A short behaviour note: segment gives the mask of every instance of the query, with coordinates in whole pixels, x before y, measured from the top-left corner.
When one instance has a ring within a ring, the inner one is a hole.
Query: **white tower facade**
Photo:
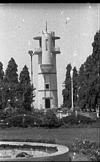
[[[60,48],[55,48],[55,41],[56,39],[60,39],[60,37],[55,36],[55,33],[53,32],[47,32],[47,26],[46,29],[44,32],[42,30],[42,35],[40,36],[34,37],[35,40],[39,40],[39,48],[35,49],[34,54],[37,55],[38,55],[38,109],[43,109],[56,108],[58,107],[58,103],[57,86],[57,78],[56,61],[56,54],[59,54],[60,52]]]

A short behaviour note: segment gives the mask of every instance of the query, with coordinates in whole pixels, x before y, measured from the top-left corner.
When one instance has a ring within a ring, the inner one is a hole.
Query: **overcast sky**
[[[58,97],[59,105],[62,104],[62,83],[64,82],[67,64],[70,63],[74,66],[75,65],[78,69],[81,64],[85,61],[88,56],[92,54],[92,48],[91,44],[94,40],[94,36],[96,33],[100,26],[100,11],[99,13],[100,4],[94,3],[96,4],[85,3],[81,4],[81,3],[72,4],[66,3],[60,3],[54,4],[50,3],[44,4],[33,3],[29,4],[0,4],[0,61],[3,63],[4,71],[7,67],[8,62],[12,56],[18,65],[18,72],[19,74],[25,64],[27,65],[30,72],[30,57],[28,54],[28,50],[38,48],[38,41],[32,39],[37,35],[41,35],[41,31],[45,29],[46,19],[48,24],[48,31],[55,31],[55,34],[61,38],[60,40],[56,40],[56,47],[60,47],[61,54],[57,55],[57,69],[58,91]],[[38,67],[37,56],[33,57],[34,86],[37,88],[37,71]]]

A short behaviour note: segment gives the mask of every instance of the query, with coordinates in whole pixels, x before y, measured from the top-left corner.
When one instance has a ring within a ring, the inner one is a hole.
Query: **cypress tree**
[[[3,66],[2,62],[0,62],[0,86],[1,84],[1,83],[3,80],[4,75]]]
[[[77,107],[78,105],[78,73],[76,67],[74,67],[73,70],[73,97],[74,107]]]
[[[71,107],[71,80],[70,73],[72,66],[71,68],[71,64],[68,64],[66,68],[66,77],[64,83],[64,88],[62,92],[63,98],[63,106],[69,108]]]
[[[79,74],[80,90],[80,96],[79,94],[80,102],[80,107],[83,109],[89,109],[91,112],[91,109],[96,109],[96,105],[100,105],[100,75],[99,76],[100,70],[100,30],[99,33],[98,31],[94,37],[94,42],[92,44],[93,48],[93,52],[92,55],[88,56],[85,62],[81,67],[79,72],[80,76]]]
[[[3,66],[2,62],[0,62],[0,109],[4,108],[3,107],[3,101],[4,103],[3,96],[3,90],[4,88],[3,83],[3,79],[4,75]]]
[[[19,92],[20,100],[20,104],[23,109],[27,111],[31,111],[31,104],[33,100],[33,94],[32,96],[33,92],[32,94],[33,90],[33,87],[30,82],[30,78],[28,69],[26,65],[25,65],[20,73],[19,80]]]
[[[17,68],[18,67],[14,59],[12,57],[8,63],[8,64],[5,74],[5,81],[9,83],[10,84],[14,83],[18,83],[18,79]]]
[[[5,108],[8,104],[8,100],[9,100],[12,107],[15,107],[15,102],[16,94],[18,83],[18,77],[17,70],[18,72],[17,68],[18,66],[13,58],[12,57],[8,63],[7,69],[5,71],[4,81],[5,91]]]

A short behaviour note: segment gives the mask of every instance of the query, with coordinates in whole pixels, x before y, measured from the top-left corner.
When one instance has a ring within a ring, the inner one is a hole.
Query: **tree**
[[[79,71],[79,75],[74,67],[73,72],[73,82],[74,98],[74,102],[76,105],[78,99],[79,103],[78,101],[79,106],[83,111],[83,109],[87,110],[87,109],[91,111],[92,109],[96,110],[96,106],[99,106],[100,108],[100,30],[95,34],[94,38],[94,42],[92,43],[93,49],[93,53],[87,57],[86,61],[80,66]],[[71,65],[69,64],[66,69],[67,69],[66,74],[65,82],[65,87],[62,92],[63,98],[63,105],[69,107],[70,107],[71,102],[70,95],[71,97],[70,88],[71,88],[70,83],[70,75]],[[78,93],[78,97],[77,99],[77,95]]]
[[[21,85],[25,85],[30,84],[30,78],[28,69],[26,65],[25,65],[22,70],[20,74],[19,80]]]
[[[89,96],[87,100],[87,102],[89,106],[90,111],[92,109],[96,110],[94,109],[96,109],[96,105],[100,104],[98,103],[100,95],[100,81],[99,70],[100,66],[99,68],[100,62],[100,30],[99,33],[98,31],[94,37],[94,42],[92,44],[93,48],[93,52],[92,55],[90,55],[87,59],[85,63],[86,65],[86,70],[88,74],[88,88]]]
[[[3,80],[4,75],[3,66],[2,62],[0,62],[0,86],[1,84],[1,83]]]
[[[94,110],[96,109],[96,105],[99,105],[100,91],[100,74],[99,76],[100,70],[100,30],[99,33],[98,31],[94,37],[94,42],[92,44],[93,48],[93,52],[92,55],[88,56],[85,62],[81,66],[79,72],[79,81],[80,89],[79,94],[80,106],[82,109],[86,109],[88,108],[89,110],[94,109]]]
[[[31,111],[31,104],[33,101],[33,85],[31,85],[30,80],[29,72],[27,66],[25,65],[20,73],[19,80],[19,88],[18,93],[20,101],[20,105],[23,106],[21,107],[27,111]]]
[[[5,72],[4,83],[5,98],[5,107],[7,104],[8,100],[10,100],[10,103],[12,107],[15,107],[15,104],[16,92],[18,84],[18,77],[17,70],[18,72],[17,68],[18,66],[13,58],[11,58],[9,62],[8,61],[8,65],[7,68]]]
[[[75,107],[79,106],[78,105],[78,73],[76,67],[74,67],[73,70],[73,102]]]
[[[18,79],[17,68],[18,67],[14,59],[12,57],[8,63],[8,64],[5,74],[5,81],[9,83],[9,84],[12,83],[10,84],[14,83],[18,83]]]
[[[2,62],[0,62],[0,109],[4,108],[3,107],[3,79],[4,75],[3,66]]]
[[[66,68],[66,77],[64,83],[64,88],[62,92],[63,98],[63,106],[69,108],[71,107],[71,80],[70,73],[72,66],[71,68],[71,64],[68,64]]]
[[[69,108],[71,107],[71,78],[70,73],[72,68],[71,64],[68,64],[66,68],[67,72],[66,70],[66,77],[64,82],[65,86],[65,87],[62,92],[63,98],[63,106]],[[78,96],[77,98],[78,90],[78,73],[76,67],[74,67],[73,70],[73,96],[74,106],[78,106]]]
[[[93,65],[92,70],[94,75],[94,79],[92,79],[93,81],[92,82],[92,86],[95,93],[94,98],[94,104],[99,106],[100,109],[100,30],[95,34],[94,38],[94,42],[92,43],[93,49],[93,53],[92,54],[94,66]]]

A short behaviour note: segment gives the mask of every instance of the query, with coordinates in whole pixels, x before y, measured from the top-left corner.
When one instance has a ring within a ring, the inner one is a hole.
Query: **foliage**
[[[91,142],[85,139],[83,140],[79,140],[77,137],[73,142],[72,146],[70,146],[70,151],[72,151],[78,153],[83,154],[88,157],[89,157],[90,161],[99,161],[100,159],[100,143],[98,144],[95,142]]]
[[[3,66],[2,62],[0,62],[0,109],[4,108],[3,107],[2,101],[3,91],[2,84],[3,86],[3,79],[4,75]]]
[[[54,112],[51,110],[47,110],[44,118],[44,126],[47,127],[51,128],[55,127],[59,127],[60,125],[60,123]]]
[[[88,117],[78,114],[76,118],[75,113],[72,114],[66,117],[63,117],[61,120],[62,124],[65,124],[63,125],[67,124],[71,127],[74,125],[81,125],[81,126],[85,124],[91,124],[96,121],[92,119],[89,117]]]
[[[12,57],[8,63],[8,64],[5,74],[5,78],[4,78],[6,83],[7,82],[10,84],[14,83],[18,83],[18,79],[17,68],[18,67],[14,59]]]
[[[12,116],[8,115],[4,116],[5,118],[5,122],[9,123],[10,126],[25,127],[31,126],[32,127],[40,127],[53,128],[61,126],[61,122],[60,121],[56,116],[52,110],[48,110],[46,113],[46,114],[40,111],[35,111],[32,113],[30,112],[29,114],[29,111],[24,111],[26,110],[22,109],[23,110],[19,115],[19,111],[18,111],[14,113],[13,112],[13,116],[11,115]],[[1,118],[3,118],[2,116]]]
[[[18,95],[20,96],[21,100],[20,101],[22,109],[23,108],[28,111],[31,111],[31,104],[33,101],[33,87],[30,82],[30,78],[28,69],[26,65],[25,65],[22,70],[20,74],[19,81],[19,86]]]
[[[13,58],[12,57],[8,63],[7,69],[5,71],[5,76],[3,70],[3,65],[0,61],[0,109],[4,110],[5,109],[9,110],[10,113],[10,110],[8,105],[10,105],[12,108],[11,114],[17,111],[17,114],[19,110],[19,113],[24,111],[24,110],[21,109],[25,109],[25,111],[32,111],[31,110],[31,104],[34,100],[32,99],[35,97],[33,93],[34,89],[33,85],[31,85],[30,80],[29,72],[27,67],[26,64],[20,73],[19,77],[18,79],[17,68],[18,66]],[[7,114],[8,110],[6,113],[6,116],[8,116]]]
[[[0,64],[0,84],[3,80],[4,74],[3,68],[3,65],[1,61]]]
[[[20,83],[22,85],[28,85],[30,83],[30,79],[28,69],[26,65],[25,65],[22,70],[19,77]]]
[[[80,107],[83,109],[87,109],[87,107],[90,111],[92,109],[96,110],[96,105],[99,105],[100,91],[100,30],[99,33],[98,31],[94,37],[94,42],[92,44],[93,48],[93,52],[92,55],[88,56],[85,63],[81,66],[81,68],[79,72],[80,76],[79,74],[79,81],[80,89],[79,93]]]
[[[78,105],[78,101],[79,103],[78,98],[78,81],[79,77],[78,79],[78,73],[76,67],[74,67],[73,72],[73,95],[74,107],[77,107]]]
[[[66,107],[70,109],[71,105],[71,78],[70,73],[72,68],[71,64],[68,64],[66,68],[67,72],[66,70],[66,77],[64,82],[65,86],[65,87],[62,92],[63,98],[63,107]],[[74,67],[73,70],[73,94],[74,106],[77,106],[78,104],[77,100],[78,88],[77,89],[78,85],[78,73],[76,67]]]
[[[69,109],[71,106],[71,82],[70,73],[72,66],[71,68],[71,64],[68,64],[66,68],[67,72],[66,70],[66,77],[64,83],[64,88],[62,92],[63,98],[63,106],[66,107],[66,105]]]
[[[7,108],[8,100],[12,101],[10,102],[11,106],[15,107],[14,106],[15,99],[16,93],[16,89],[18,82],[17,66],[17,65],[14,59],[12,57],[8,63],[7,69],[6,69],[4,77],[3,75],[3,80],[0,84],[2,97],[1,96],[2,100],[2,108],[3,110],[6,106]]]
[[[98,105],[100,110],[100,30],[95,34],[94,38],[94,42],[92,43],[93,49],[93,53],[87,57],[86,61],[80,66],[79,71],[78,73],[76,69],[74,66],[73,73],[73,86],[74,92],[73,90],[74,96],[74,106],[75,106],[79,105],[80,109],[85,110],[87,110],[92,111],[92,110],[96,111],[96,107],[97,109]],[[70,75],[71,65],[68,64],[66,70],[65,87],[62,92],[63,98],[63,105],[69,108],[71,107],[71,92],[70,94],[71,88],[70,84],[71,80],[70,79]],[[69,66],[70,68],[68,68]]]

